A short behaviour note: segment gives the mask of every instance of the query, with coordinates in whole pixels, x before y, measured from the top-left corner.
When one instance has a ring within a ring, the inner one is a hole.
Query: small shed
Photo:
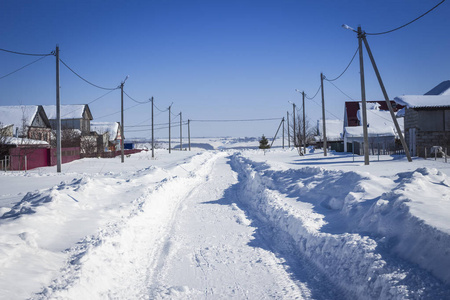
[[[440,146],[443,148],[450,148],[450,81],[444,81],[428,92],[424,95],[409,95],[399,96],[395,98],[396,102],[405,106],[404,114],[405,124],[405,139],[411,153],[411,155],[424,157],[426,153],[430,153],[432,146]]]

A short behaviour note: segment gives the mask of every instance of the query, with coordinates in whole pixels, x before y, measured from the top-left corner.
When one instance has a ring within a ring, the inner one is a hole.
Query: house
[[[450,80],[441,83],[423,95],[407,95],[395,97],[395,101],[399,104],[404,105],[405,139],[411,153],[411,155],[424,157],[426,153],[430,153],[432,146],[440,146],[443,148],[450,148]]]
[[[325,124],[326,128],[326,132],[327,144],[331,149],[339,152],[343,152],[343,148],[342,144],[343,140],[342,134],[343,128],[343,120],[335,120],[327,119]],[[319,134],[318,136],[315,136],[316,143],[322,143],[323,139],[323,120],[321,119],[317,121],[317,130]]]
[[[395,148],[395,141],[398,137],[394,123],[385,101],[367,101],[366,106],[367,122],[368,130],[369,148],[375,149],[373,148],[388,150]],[[364,139],[362,123],[362,109],[361,111],[362,102],[359,101],[345,102],[345,114],[343,135],[344,141],[344,151],[349,152],[354,151],[358,153],[358,149],[361,149]],[[404,107],[392,101],[394,112],[398,112]],[[400,127],[403,131],[403,118],[397,118]],[[354,145],[357,149],[353,149]]]
[[[120,122],[91,122],[91,130],[96,132],[102,140],[103,149],[107,149],[104,151],[115,151],[120,150],[120,142],[122,138]]]
[[[89,135],[91,130],[90,127],[90,123],[93,118],[90,110],[88,104],[82,104],[80,105],[61,105],[60,108],[61,125],[61,129],[69,129],[80,130],[81,135]],[[52,129],[56,130],[57,122],[56,105],[45,105],[43,107],[47,115],[51,125]]]
[[[0,106],[0,130],[1,136],[8,137],[13,137],[26,139],[39,140],[49,143],[51,142],[51,126],[42,105],[21,105],[19,106]]]

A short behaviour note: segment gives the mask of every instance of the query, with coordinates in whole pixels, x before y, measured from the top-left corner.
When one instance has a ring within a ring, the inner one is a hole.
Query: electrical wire
[[[314,96],[310,98],[310,97],[307,96],[307,94],[305,94],[305,98],[310,99],[308,100],[313,100],[318,94],[321,88],[321,85],[319,85],[319,87],[317,91]]]
[[[96,119],[104,118],[110,116],[121,113],[121,111],[119,111],[106,115],[100,117],[96,117]],[[126,111],[130,109],[131,109],[140,105],[142,105],[141,103],[139,104],[137,104],[127,108],[122,111]]]
[[[359,46],[358,46],[352,58],[347,66],[344,70],[340,75],[333,79],[328,79],[325,77],[323,78],[327,81],[331,82],[336,80],[340,78],[348,69],[352,63],[357,54],[359,50]]]
[[[442,1],[429,10],[424,13],[418,17],[407,23],[403,25],[388,31],[376,33],[366,33],[366,35],[381,35],[393,32],[400,29],[405,27],[418,20],[426,15],[435,9],[446,1],[447,0],[442,0]]]
[[[50,53],[46,54],[42,54],[26,53],[18,52],[4,49],[0,49],[0,51],[6,52],[14,54],[22,55],[33,56],[47,56],[54,55],[55,52],[53,51]]]
[[[115,90],[110,90],[112,91],[109,91],[101,96],[87,103],[87,105],[88,105],[106,96],[114,91]],[[68,112],[65,114],[60,117],[63,117],[72,113],[73,112],[77,111],[77,109],[74,110],[69,112]]]
[[[124,91],[123,91],[126,96],[133,101],[137,103],[142,104],[150,103],[151,101],[152,100],[144,101],[139,101],[133,98]]]
[[[331,84],[337,89],[344,95],[350,99],[354,101],[355,100],[344,92],[332,82],[330,80],[330,84]]]
[[[23,66],[20,68],[5,75],[1,77],[0,78],[1,79],[2,79],[11,75],[31,65],[47,57],[48,56],[43,56],[38,59],[32,62],[27,64],[28,65]]]
[[[192,120],[192,119],[189,121],[194,122],[246,122],[263,121],[280,120],[280,118],[268,118],[266,119],[249,119],[231,120]]]
[[[335,115],[335,114],[331,112],[326,109],[324,110],[329,114],[333,115],[335,118],[339,119],[341,118]],[[320,107],[322,107],[322,105],[313,100],[311,101]]]
[[[82,80],[91,85],[97,88],[105,90],[115,90],[121,88],[119,87],[112,88],[108,88],[100,86],[99,86],[87,80],[77,73],[64,62],[63,60],[59,59],[62,64],[66,67],[73,73]]]
[[[164,110],[162,110],[159,108],[153,103],[154,107],[159,111],[162,113],[167,111],[170,109],[168,108]]]

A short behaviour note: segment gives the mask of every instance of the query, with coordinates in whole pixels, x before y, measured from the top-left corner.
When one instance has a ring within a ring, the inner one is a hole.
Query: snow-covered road
[[[180,152],[151,161],[146,153],[136,154],[126,167],[115,160],[88,159],[67,166],[73,171],[54,176],[31,172],[23,175],[29,184],[29,193],[8,208],[4,205],[0,219],[0,299],[334,299],[446,299],[450,294],[447,279],[449,225],[442,210],[450,198],[448,177],[434,169],[420,168],[414,171],[382,176],[352,171],[330,170],[310,166],[291,168],[295,152],[281,151],[264,155],[257,151],[203,151],[196,154]],[[1,175],[10,185],[2,196],[6,203],[19,197],[14,192],[13,182],[20,183],[20,172]],[[48,186],[35,191],[32,182],[34,177]],[[420,192],[430,195],[425,204],[414,197]],[[77,169],[85,165],[93,170],[82,175]],[[341,158],[333,156],[334,163]]]
[[[178,176],[164,179],[134,203],[132,213],[126,219],[109,225],[98,235],[88,239],[70,250],[70,259],[61,276],[35,298],[100,299],[104,298],[133,299],[266,299],[280,298],[297,299],[311,298],[312,293],[306,281],[323,288],[327,279],[317,280],[321,276],[313,272],[303,277],[304,283],[294,276],[283,258],[276,255],[272,250],[285,247],[286,240],[255,232],[264,229],[252,226],[252,222],[239,206],[237,174],[231,169],[229,154],[221,153],[207,153],[194,158],[194,162],[180,167]],[[138,188],[147,180],[140,177],[135,179],[134,185]],[[302,270],[301,260],[297,259],[297,268]]]

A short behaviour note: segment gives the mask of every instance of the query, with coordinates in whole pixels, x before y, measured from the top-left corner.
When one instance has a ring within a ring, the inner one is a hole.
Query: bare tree
[[[316,128],[311,126],[308,120],[305,120],[305,137],[303,131],[303,119],[302,114],[298,113],[296,114],[295,131],[294,126],[292,121],[289,127],[291,140],[292,144],[296,147],[300,155],[304,154],[302,150],[303,145],[307,146],[313,142]],[[294,131],[296,135],[294,138]],[[306,151],[306,149],[303,150]]]

